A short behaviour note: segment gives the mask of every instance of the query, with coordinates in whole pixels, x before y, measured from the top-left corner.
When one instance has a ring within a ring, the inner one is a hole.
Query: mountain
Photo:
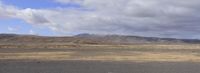
[[[117,35],[103,35],[87,34],[80,34],[75,37],[78,37],[84,39],[94,40],[105,43],[109,43],[120,44],[136,44],[140,43],[138,44],[143,43],[155,43],[160,44],[158,43],[162,44],[163,43],[168,44],[172,43],[170,44],[181,43],[187,43],[196,44],[200,43],[200,40],[198,39],[182,39],[170,38],[166,38],[150,37],[137,36],[133,36]]]
[[[185,43],[196,44],[200,43],[200,40],[196,39],[185,39],[167,38],[150,37],[134,36],[116,35],[105,35],[87,34],[81,34],[73,36],[54,37],[45,36],[29,35],[9,34],[0,34],[0,41],[1,45],[3,43],[62,43],[85,44],[154,44],[152,43],[161,44],[178,44]]]

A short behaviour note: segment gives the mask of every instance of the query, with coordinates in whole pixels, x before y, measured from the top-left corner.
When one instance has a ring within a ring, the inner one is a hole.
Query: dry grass
[[[153,44],[143,45],[88,45],[84,44],[86,45],[65,45],[65,50],[67,50],[67,48],[72,48],[77,50],[73,51],[59,51],[51,52],[47,50],[46,51],[32,52],[16,52],[12,53],[6,52],[8,53],[2,52],[0,52],[0,60],[59,60],[92,60],[111,61],[136,61],[140,62],[159,61],[167,61],[171,62],[184,61],[196,62],[200,62],[200,52],[190,52],[191,50],[195,49],[200,51],[200,45],[197,44],[193,45],[189,44],[181,45],[157,45]],[[188,52],[182,52],[182,50],[187,50]],[[53,45],[52,48],[52,49],[56,50]],[[163,50],[161,51],[155,51],[157,50]],[[170,51],[164,51],[166,50],[172,50]],[[63,49],[62,45],[60,48],[62,47]],[[32,49],[30,48],[29,48],[30,50]]]
[[[63,58],[69,58],[69,55],[73,53],[74,52],[34,52],[30,53],[0,53],[0,59],[4,60],[7,59],[15,59],[15,60],[20,59],[24,59],[24,60],[28,59],[32,60],[30,59],[35,60],[51,60],[55,59],[55,60]]]
[[[107,49],[114,48],[112,49],[121,48],[119,49],[123,48],[138,49],[200,49],[200,44],[176,44],[172,45],[166,44],[141,44],[125,45],[98,45],[82,44],[73,44],[65,43],[67,44],[59,43],[44,43],[40,44],[36,43],[32,43],[30,44],[0,44],[0,48],[54,48],[52,49],[57,48],[85,48],[83,49],[92,48],[109,48]]]
[[[98,54],[94,54],[92,53],[88,55],[83,55],[89,53],[82,53],[80,56],[80,52],[40,52],[36,53],[36,52],[34,53],[0,53],[0,59],[2,60],[6,60],[10,59],[15,60],[48,60],[81,60],[93,60],[110,61],[138,61],[142,62],[151,61],[167,61],[172,62],[181,61],[185,61],[200,62],[200,58],[199,54],[195,53],[187,53],[187,54],[175,52],[171,53],[167,53],[143,52],[126,52],[122,53],[108,52],[101,52]]]

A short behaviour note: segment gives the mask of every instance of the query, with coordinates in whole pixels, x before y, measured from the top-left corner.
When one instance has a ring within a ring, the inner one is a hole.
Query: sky
[[[134,35],[152,37],[178,38],[196,39],[200,39],[200,0],[0,0],[0,33],[8,33],[25,34],[29,34],[49,36],[61,36],[74,35],[82,33],[101,34],[113,34],[130,35]]]

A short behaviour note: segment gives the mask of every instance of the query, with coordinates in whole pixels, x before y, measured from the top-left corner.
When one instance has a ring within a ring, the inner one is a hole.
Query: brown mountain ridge
[[[0,34],[0,43],[65,43],[82,44],[149,44],[153,43],[160,44],[172,44],[183,43],[196,44],[200,43],[200,40],[196,39],[185,39],[167,38],[149,37],[135,36],[116,35],[105,35],[87,34],[81,34],[73,36],[69,36],[55,37],[45,36],[29,35],[11,34]]]

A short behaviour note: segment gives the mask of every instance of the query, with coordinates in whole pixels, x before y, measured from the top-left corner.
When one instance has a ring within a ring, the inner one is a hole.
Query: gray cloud
[[[41,26],[46,26],[53,30],[58,32],[62,32],[63,34],[67,34],[72,32],[81,33],[87,33],[110,34],[125,34],[138,35],[151,36],[166,37],[189,38],[200,38],[198,34],[200,25],[200,14],[199,16],[200,8],[200,0],[55,0],[56,2],[64,4],[74,3],[79,4],[82,8],[65,9],[67,8],[44,9],[30,9],[32,8],[21,9],[13,6],[5,5],[1,3],[0,6],[0,17],[7,18],[16,18],[21,19],[31,24]]]

